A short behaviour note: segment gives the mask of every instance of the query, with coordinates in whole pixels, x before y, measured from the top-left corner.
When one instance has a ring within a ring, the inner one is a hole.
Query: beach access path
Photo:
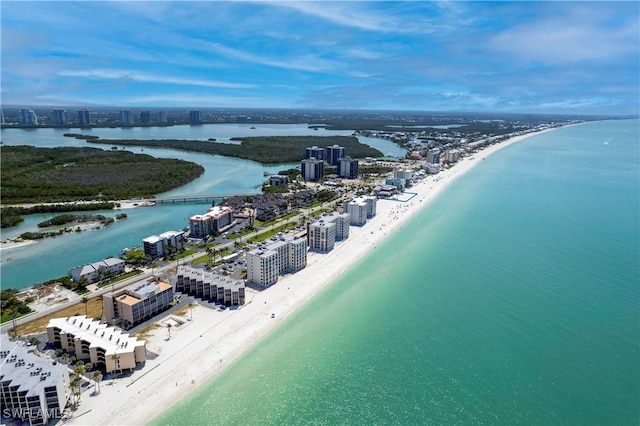
[[[246,304],[239,309],[219,311],[200,306],[194,307],[183,325],[171,328],[170,340],[164,318],[158,318],[159,327],[152,331],[147,339],[147,350],[158,355],[146,361],[144,368],[135,371],[129,376],[113,380],[105,379],[100,385],[101,392],[95,396],[85,391],[79,408],[66,423],[76,425],[131,425],[146,424],[169,409],[187,395],[209,381],[242,354],[248,351],[263,337],[338,277],[388,235],[395,231],[420,209],[424,208],[445,188],[457,178],[481,163],[483,159],[500,149],[531,136],[537,132],[511,138],[501,143],[493,145],[465,158],[453,167],[425,179],[410,189],[417,194],[406,202],[384,199],[377,200],[377,215],[361,227],[350,227],[350,237],[325,254],[309,252],[307,267],[293,274],[283,275],[276,284],[260,292],[248,289]]]

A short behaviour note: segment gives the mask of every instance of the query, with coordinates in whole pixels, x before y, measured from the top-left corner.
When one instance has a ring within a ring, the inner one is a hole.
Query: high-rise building
[[[364,225],[368,218],[372,218],[376,215],[377,197],[366,196],[364,197],[358,197],[345,203],[344,207],[344,211],[350,215],[351,225],[360,226]]]
[[[66,110],[62,109],[56,109],[52,110],[52,118],[53,124],[58,125],[67,125],[68,123],[68,114]]]
[[[157,114],[157,122],[162,123],[166,123],[167,121],[167,112],[165,111],[158,111]]]
[[[268,240],[260,245],[256,248],[247,252],[246,258],[247,272],[247,279],[249,283],[253,283],[265,286],[276,283],[280,274],[287,272],[295,272],[306,267],[307,259],[307,239],[290,236],[284,236],[279,239],[273,240]]]
[[[189,218],[190,228],[190,237],[202,239],[210,235],[217,235],[220,231],[222,229],[230,225],[233,221],[233,210],[231,207],[223,206],[213,206],[204,214],[193,215]]]
[[[345,157],[345,151],[344,147],[341,147],[337,145],[327,146],[325,153],[326,153],[324,158],[329,165],[336,166],[338,165],[338,159]]]
[[[189,121],[193,123],[199,123],[203,121],[203,118],[202,111],[198,110],[192,110],[190,111],[189,112]]]
[[[123,125],[132,125],[133,123],[133,119],[132,112],[129,110],[121,110],[120,113],[120,123]]]
[[[310,147],[306,148],[305,157],[305,159],[309,159],[313,158],[321,160],[325,159],[324,158],[324,149],[316,146],[312,146],[314,147]]]
[[[140,114],[140,123],[144,124],[149,123],[150,123],[150,111],[141,111]]]
[[[338,176],[342,178],[353,179],[357,178],[358,174],[358,160],[355,160],[348,156],[339,159],[338,170]]]
[[[89,110],[87,109],[82,109],[78,111],[78,116],[79,124],[82,126],[88,126],[92,124],[91,115]]]
[[[301,173],[303,178],[309,181],[317,181],[321,179],[324,175],[324,162],[319,159],[312,159],[308,159],[302,160],[301,167]]]
[[[445,161],[448,163],[454,163],[458,162],[460,154],[460,151],[456,149],[452,149],[445,152]]]
[[[6,124],[5,119],[5,118],[4,114],[2,110],[0,110],[0,124]]]
[[[21,109],[19,117],[19,124],[28,125],[36,125],[38,124],[37,117],[35,113],[32,109],[26,108],[22,109]]]
[[[440,150],[437,148],[431,148],[427,153],[426,162],[432,164],[439,163],[440,161]]]

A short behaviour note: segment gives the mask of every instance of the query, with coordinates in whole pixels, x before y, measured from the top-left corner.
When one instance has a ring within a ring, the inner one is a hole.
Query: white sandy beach
[[[94,397],[85,392],[80,406],[68,423],[79,425],[95,425],[100,424],[123,425],[145,424],[163,413],[195,389],[208,381],[239,356],[249,350],[257,341],[334,280],[355,262],[420,209],[424,207],[448,185],[497,150],[537,133],[515,137],[465,158],[453,167],[434,176],[430,176],[410,189],[416,196],[406,202],[378,200],[377,215],[361,228],[351,226],[349,238],[335,246],[334,250],[326,254],[309,253],[307,267],[299,272],[281,277],[278,283],[259,293],[248,289],[246,305],[237,310],[214,311],[200,306],[192,308],[192,320],[171,329],[171,339],[167,341],[167,327],[155,329],[154,335],[147,340],[147,350],[159,355],[147,361],[145,366],[128,377],[115,380],[104,380],[100,385],[101,393]]]

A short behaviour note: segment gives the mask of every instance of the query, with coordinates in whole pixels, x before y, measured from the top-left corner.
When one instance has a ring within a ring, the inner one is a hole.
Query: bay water
[[[591,122],[536,135],[498,151],[459,179],[321,293],[210,382],[152,422],[157,425],[207,424],[315,425],[514,424],[632,425],[640,423],[640,301],[639,120]]]
[[[124,210],[128,217],[105,228],[45,239],[26,246],[3,249],[0,255],[0,271],[2,288],[20,289],[69,274],[70,269],[112,256],[117,257],[123,249],[142,245],[143,238],[167,231],[183,229],[189,225],[188,218],[195,214],[202,214],[210,207],[210,203],[187,203]],[[306,123],[265,125],[259,124],[209,124],[196,126],[184,125],[161,127],[123,128],[63,129],[44,128],[40,129],[1,129],[1,140],[4,145],[31,145],[39,147],[90,147],[110,149],[112,144],[88,144],[83,140],[62,136],[68,132],[94,135],[104,139],[179,139],[202,140],[213,138],[220,142],[230,142],[231,137],[262,136],[340,136],[350,135],[352,131],[311,130]],[[265,179],[264,172],[275,173],[281,170],[299,166],[299,164],[264,165],[256,162],[214,155],[165,149],[130,147],[130,151],[165,158],[178,158],[201,164],[205,169],[204,174],[188,184],[157,196],[260,193],[261,185]],[[39,231],[37,224],[56,215],[54,214],[25,215],[25,221],[18,226],[0,231],[2,240],[15,238],[26,232]],[[404,157],[407,150],[387,140],[358,136],[359,141],[379,150],[388,157]],[[92,213],[113,217],[119,212],[110,210]]]

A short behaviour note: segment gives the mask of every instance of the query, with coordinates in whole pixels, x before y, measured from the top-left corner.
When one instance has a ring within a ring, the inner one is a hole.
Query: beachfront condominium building
[[[35,347],[22,341],[10,341],[7,334],[1,334],[0,339],[0,396],[3,424],[13,424],[10,419],[17,420],[16,425],[25,422],[33,426],[47,425],[50,420],[61,417],[64,409],[72,393],[70,387],[69,371],[67,365],[52,363],[50,358],[41,357],[35,354]]]
[[[151,115],[150,111],[146,110],[142,110],[144,111],[140,111],[140,116],[139,114],[140,122],[140,123],[145,124],[150,123],[150,119]]]
[[[47,326],[47,334],[48,342],[63,350],[74,354],[77,360],[89,360],[93,365],[107,373],[133,370],[140,364],[146,362],[146,342],[131,336],[120,329],[82,315],[65,317],[51,319]]]
[[[355,198],[345,203],[344,207],[344,211],[350,215],[350,224],[356,226],[361,226],[365,224],[368,219],[374,217],[376,214],[377,198],[372,196],[364,196]]]
[[[325,213],[316,221],[309,224],[307,230],[307,237],[309,250],[320,252],[327,252],[333,249],[336,241],[341,241],[349,237],[350,215],[346,213],[336,211],[329,214]]]
[[[338,160],[338,165],[337,169],[338,171],[338,175],[340,178],[353,179],[357,178],[358,174],[358,160],[347,156],[348,157],[343,157]]]
[[[53,124],[58,125],[67,125],[68,123],[68,114],[66,110],[62,109],[55,109],[53,110],[52,111],[52,116],[51,116]]]
[[[207,299],[219,302],[229,306],[236,306],[245,304],[245,285],[243,280],[234,279],[229,276],[227,276],[198,268],[182,265],[177,270],[176,290]]]
[[[294,272],[306,267],[307,259],[307,239],[291,236],[285,236],[278,238],[274,237],[248,252],[246,256],[247,272],[247,279],[249,283],[257,284],[263,286],[271,285],[277,282],[279,275],[288,272]]]
[[[226,206],[214,206],[208,210],[205,214],[191,216],[189,219],[190,227],[190,237],[192,238],[203,239],[210,235],[216,235],[233,222],[233,208]]]
[[[337,166],[339,163],[339,159],[345,157],[345,148],[337,145],[327,146],[325,150],[325,156],[324,158],[328,165]]]
[[[198,110],[192,110],[190,111],[189,112],[189,121],[193,123],[199,123],[203,121],[203,116],[202,111]]]
[[[316,146],[312,146],[314,147],[310,147],[306,148],[305,153],[305,159],[310,159],[315,158],[313,159],[323,160],[324,158],[324,149]]]
[[[402,170],[404,169],[395,168],[393,174],[394,172],[394,178],[403,179],[407,181],[409,181],[414,178],[414,173],[412,170],[406,169]]]
[[[336,241],[341,241],[347,239],[349,236],[350,216],[347,212],[343,212],[335,211],[329,214],[324,214],[322,217],[326,220],[335,224],[336,226],[336,232],[335,237]]]
[[[143,247],[145,255],[152,259],[154,259],[175,253],[182,250],[184,247],[184,233],[179,231],[168,231],[159,235],[153,235],[143,239]]]
[[[431,164],[440,162],[440,158],[441,150],[437,148],[433,148],[427,151],[426,162]]]
[[[399,191],[400,192],[404,192],[406,188],[406,179],[400,178],[386,178],[385,182],[385,186],[393,186],[395,190]],[[384,189],[381,190],[384,191]]]
[[[311,158],[302,160],[301,167],[301,174],[304,179],[310,181],[317,181],[321,180],[324,175],[324,164],[323,160]]]
[[[330,251],[334,248],[336,237],[336,224],[332,222],[326,221],[322,218],[308,225],[307,238],[308,240],[309,250],[319,252],[326,252]]]
[[[445,152],[445,161],[448,163],[455,163],[459,161],[460,151],[456,149],[452,149]]]
[[[78,111],[78,116],[79,124],[82,126],[87,126],[92,124],[91,115],[89,110],[87,109],[82,109]]]
[[[125,263],[122,259],[114,258],[108,258],[103,260],[72,269],[70,273],[72,278],[76,283],[84,279],[87,284],[91,284],[95,281],[99,281],[103,279],[123,273],[125,268]]]
[[[154,279],[156,278],[149,278],[138,282],[117,291],[107,293],[103,295],[103,303],[104,313],[107,323],[114,325],[118,325],[124,328],[128,328],[148,319],[165,310],[170,307],[174,297],[173,285]]]
[[[426,163],[421,167],[429,174],[436,174],[440,172],[441,168],[439,163]]]
[[[37,125],[38,123],[37,116],[33,110],[29,108],[24,108],[19,111],[21,112],[20,113],[18,119],[19,124],[26,125]]]
[[[132,111],[130,110],[121,110],[120,113],[120,123],[123,125],[132,125],[133,123],[133,118]]]

